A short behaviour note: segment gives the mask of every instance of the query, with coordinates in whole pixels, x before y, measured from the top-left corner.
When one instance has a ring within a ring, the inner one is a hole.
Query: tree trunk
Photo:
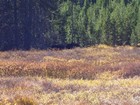
[[[32,19],[32,0],[25,0],[25,15],[24,20],[25,18],[24,22],[25,20],[24,29],[25,32],[24,33],[24,50],[29,50],[31,47],[31,35],[32,37],[31,33]]]
[[[18,49],[18,35],[17,31],[18,29],[18,25],[17,12],[17,0],[14,0],[14,35],[15,33],[14,38],[14,43],[13,47],[16,49]]]

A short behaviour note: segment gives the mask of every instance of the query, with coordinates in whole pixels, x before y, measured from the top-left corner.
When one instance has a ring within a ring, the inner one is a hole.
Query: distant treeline
[[[60,46],[61,47],[67,48],[67,46],[72,45],[70,48],[74,46],[86,46],[98,44],[117,45],[137,45],[140,41],[140,0],[0,0],[0,50],[8,50],[17,49],[28,50],[32,48],[39,49],[43,49]]]

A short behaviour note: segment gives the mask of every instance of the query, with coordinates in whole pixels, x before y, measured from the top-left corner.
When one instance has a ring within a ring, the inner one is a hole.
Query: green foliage
[[[136,35],[138,39],[138,42],[140,42],[140,6],[139,8],[137,18],[137,24],[135,28],[136,32]]]
[[[27,50],[31,48],[39,48],[41,49],[51,47],[52,45],[63,44],[73,43],[77,43],[82,46],[93,45],[97,44],[120,45],[132,45],[136,44],[140,42],[140,36],[139,32],[140,26],[140,14],[139,10],[140,6],[140,1],[138,0],[79,0],[74,1],[70,0],[35,0],[37,1],[29,0],[24,0],[20,2],[20,0],[6,1],[0,1],[0,24],[1,22],[0,29],[0,50],[19,49],[23,49]]]

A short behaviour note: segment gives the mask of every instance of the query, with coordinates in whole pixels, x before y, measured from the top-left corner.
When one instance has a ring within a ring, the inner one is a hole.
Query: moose
[[[68,44],[60,44],[52,45],[51,48],[54,49],[62,50],[63,49],[71,49],[76,47],[80,47],[81,46],[77,43],[72,43]]]
[[[66,45],[66,49],[71,49],[76,47],[80,47],[81,46],[77,43],[71,43]]]
[[[55,44],[57,45],[52,45],[51,48],[54,49],[59,49],[57,50],[65,49],[65,45],[61,44]]]

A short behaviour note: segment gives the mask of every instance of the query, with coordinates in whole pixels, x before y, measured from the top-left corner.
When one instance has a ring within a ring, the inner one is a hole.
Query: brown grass
[[[131,46],[117,47],[113,48],[113,47],[102,45],[100,45],[95,47],[81,48],[76,48],[71,50],[50,51],[52,50],[44,51],[18,51],[0,52],[0,76],[46,76],[54,78],[63,78],[84,79],[94,79],[98,78],[97,75],[98,73],[99,75],[102,73],[108,71],[114,75],[113,78],[126,78],[138,76],[140,75],[140,48],[130,47]]]
[[[0,80],[0,105],[140,105],[140,78],[125,79],[111,80],[100,79],[96,80],[73,80],[55,79],[35,77],[1,77]],[[106,75],[107,76],[108,75],[104,74],[104,79]]]

